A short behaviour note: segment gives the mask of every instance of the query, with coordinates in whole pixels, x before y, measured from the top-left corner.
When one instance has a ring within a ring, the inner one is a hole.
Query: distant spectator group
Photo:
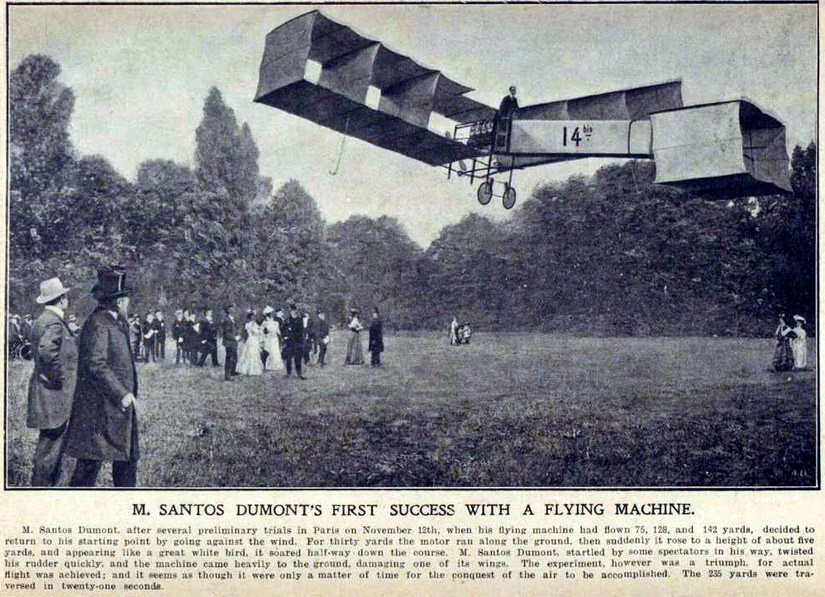
[[[324,309],[317,309],[314,316],[291,303],[287,310],[267,306],[260,310],[249,308],[236,321],[235,305],[225,305],[221,321],[216,321],[213,308],[207,307],[174,310],[174,319],[167,322],[162,308],[149,311],[142,315],[131,315],[128,319],[129,342],[136,362],[162,362],[167,360],[166,350],[174,348],[174,363],[202,367],[209,361],[214,368],[220,366],[218,348],[222,344],[230,361],[226,379],[241,375],[260,375],[267,372],[284,371],[287,377],[294,371],[299,377],[304,378],[304,366],[314,363],[322,367],[328,364],[327,359],[331,328]],[[11,355],[14,359],[29,353],[21,348],[30,346],[31,316],[27,315],[21,324],[21,317],[13,314],[9,319],[8,335]],[[372,365],[380,365],[380,355],[383,350],[383,329],[379,313],[375,308],[369,327],[368,351],[372,354]],[[352,339],[362,332],[357,310],[353,309],[348,329],[353,336],[349,340],[345,360],[345,364],[364,364],[363,347]],[[75,331],[79,331],[74,314],[70,316],[69,326]]]
[[[803,370],[807,368],[807,333],[805,327],[806,322],[805,318],[799,315],[794,315],[792,319],[788,318],[785,314],[780,314],[778,324],[775,333],[775,346],[773,360],[773,368],[780,372],[796,370]]]
[[[240,318],[236,314],[236,307],[231,304],[224,306],[221,321],[216,323],[213,310],[207,306],[197,309],[177,309],[168,327],[161,310],[148,311],[144,317],[134,316],[129,321],[130,336],[136,360],[147,362],[165,361],[167,337],[174,343],[175,363],[201,367],[209,360],[214,367],[219,367],[218,347],[221,342],[225,350],[224,379],[230,381],[240,375],[261,375],[268,372],[284,371],[287,378],[294,374],[305,380],[305,366],[313,363],[323,367],[327,365],[327,353],[330,342],[330,326],[324,309],[316,309],[315,315],[311,317],[309,310],[300,310],[295,303],[290,303],[287,310],[266,306],[260,310],[249,308]],[[363,353],[358,334],[363,329],[357,317],[358,311],[353,308],[348,329],[353,336],[349,340],[345,360],[345,364],[364,364]],[[372,354],[372,365],[380,365],[380,354],[383,350],[383,330],[378,310],[375,308],[369,330],[369,350]]]
[[[459,323],[457,319],[454,316],[450,326],[450,345],[456,345],[469,344],[472,336],[472,330],[469,322]]]

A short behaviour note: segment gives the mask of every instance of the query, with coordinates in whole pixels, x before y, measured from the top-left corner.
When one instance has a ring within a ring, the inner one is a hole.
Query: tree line
[[[712,201],[654,184],[655,164],[637,161],[606,165],[591,177],[574,176],[564,182],[540,185],[507,222],[499,223],[474,214],[444,228],[426,250],[414,243],[394,218],[357,216],[331,224],[324,221],[313,198],[293,179],[277,189],[259,172],[257,146],[248,124],[239,122],[217,88],[209,90],[195,135],[193,167],[166,160],[149,160],[140,164],[134,181],[127,180],[102,156],[82,156],[73,146],[68,132],[75,100],[73,91],[60,80],[60,66],[45,55],[26,57],[10,75],[9,309],[15,312],[33,312],[38,281],[57,275],[70,287],[90,288],[98,265],[121,262],[132,270],[136,309],[218,306],[230,300],[242,307],[295,301],[327,309],[333,322],[343,321],[350,307],[380,307],[387,326],[399,329],[443,329],[454,316],[473,323],[476,329],[563,331],[598,334],[769,334],[778,311],[804,314],[813,330],[816,307],[816,144],[795,148],[792,157],[792,195]],[[75,292],[75,305],[82,316],[91,306],[91,298]]]

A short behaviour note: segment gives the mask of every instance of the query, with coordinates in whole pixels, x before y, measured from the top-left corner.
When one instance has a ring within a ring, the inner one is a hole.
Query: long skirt
[[[777,342],[773,358],[773,366],[776,371],[789,371],[793,369],[794,365],[794,360],[791,347],[791,342],[789,338],[780,338]]]
[[[359,332],[351,331],[347,346],[347,351],[345,364],[352,365],[363,365],[364,363],[363,349],[361,343]]]
[[[266,370],[273,371],[280,371],[285,368],[284,361],[282,358],[282,348],[276,336],[275,337],[264,342],[263,348],[268,352],[267,360],[265,366]]]
[[[807,344],[805,338],[797,337],[790,341],[793,358],[793,365],[794,369],[805,369],[807,366]]]
[[[261,360],[261,347],[260,343],[256,337],[250,336],[241,349],[237,369],[238,373],[242,375],[261,375],[263,371],[263,364]]]

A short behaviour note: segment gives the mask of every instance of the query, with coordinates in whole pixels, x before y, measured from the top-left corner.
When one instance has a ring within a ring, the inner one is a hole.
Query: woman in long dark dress
[[[779,316],[779,323],[775,333],[776,344],[773,359],[773,366],[775,371],[791,371],[794,367],[794,362],[791,341],[795,336],[794,332],[787,322],[784,314]]]
[[[355,309],[351,309],[351,320],[348,326],[350,331],[350,335],[347,346],[347,352],[345,362],[348,365],[364,365],[363,349],[361,344],[360,335],[363,327],[358,318],[358,311]]]

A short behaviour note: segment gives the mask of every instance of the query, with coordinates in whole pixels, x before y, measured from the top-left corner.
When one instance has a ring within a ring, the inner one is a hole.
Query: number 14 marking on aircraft
[[[592,125],[585,125],[582,127],[575,127],[572,132],[572,134],[568,136],[568,126],[563,126],[563,146],[568,146],[569,145],[568,141],[573,142],[577,148],[579,147],[582,141],[589,141],[592,134]],[[584,138],[582,137],[582,133],[584,134]]]

